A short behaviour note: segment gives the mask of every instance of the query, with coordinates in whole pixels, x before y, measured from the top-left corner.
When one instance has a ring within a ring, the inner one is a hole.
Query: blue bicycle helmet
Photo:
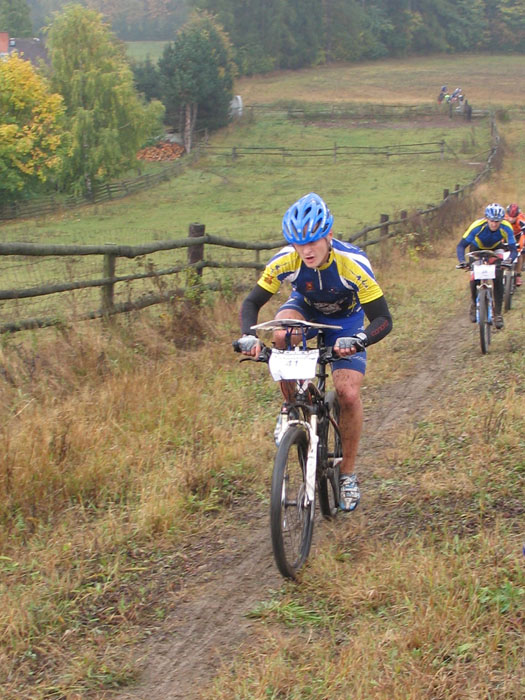
[[[290,207],[284,215],[282,223],[283,235],[287,242],[302,245],[316,241],[330,234],[333,222],[333,217],[322,198],[314,193],[309,193],[301,198]]]
[[[505,212],[504,208],[500,205],[496,203],[492,203],[487,206],[485,210],[485,216],[488,220],[497,221],[502,221],[505,217]]]

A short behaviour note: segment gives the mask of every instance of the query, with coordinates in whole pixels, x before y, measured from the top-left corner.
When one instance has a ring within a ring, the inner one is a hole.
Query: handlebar
[[[485,255],[481,255],[473,260],[471,261],[466,261],[456,264],[456,269],[471,269],[475,261],[482,260],[488,262],[490,255],[489,254]],[[494,258],[493,263],[498,266],[508,268],[512,268],[514,262],[509,260],[504,260],[492,254],[492,258]],[[485,253],[485,251],[478,251],[481,253]]]
[[[240,359],[240,362],[246,361],[263,362],[268,363],[273,349],[261,343],[262,347],[258,357],[247,356]],[[327,346],[319,349],[319,362],[325,364],[339,358],[338,353],[334,351],[333,346]],[[353,344],[357,349],[359,351],[364,349],[361,341],[359,338],[355,338],[355,342]],[[233,349],[237,354],[242,352],[238,341],[233,341],[232,344]]]

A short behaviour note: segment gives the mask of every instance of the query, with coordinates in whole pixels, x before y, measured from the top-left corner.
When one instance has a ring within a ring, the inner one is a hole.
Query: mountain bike
[[[321,515],[328,520],[337,516],[339,500],[339,466],[342,459],[342,445],[338,423],[339,405],[334,391],[326,391],[327,366],[335,357],[332,348],[325,345],[323,329],[338,327],[292,319],[279,319],[253,326],[253,330],[285,330],[286,350],[264,347],[255,361],[268,362],[271,375],[275,381],[290,381],[293,390],[289,399],[283,403],[278,422],[279,428],[277,436],[278,447],[275,457],[272,478],[270,504],[270,527],[274,559],[281,574],[286,578],[295,579],[299,570],[305,563],[310,551],[313,533],[316,499],[317,495]],[[316,348],[309,348],[307,344],[308,337],[313,331],[317,332]]]
[[[512,300],[516,287],[516,263],[511,263],[508,259],[509,267],[506,266],[503,272],[504,296],[504,310],[507,311],[511,309],[512,305]],[[505,254],[504,261],[507,261],[509,254],[507,251]]]
[[[494,280],[496,276],[496,270],[497,266],[510,267],[512,263],[502,260],[494,251],[486,250],[478,250],[466,253],[470,259],[468,266],[471,271],[471,279],[476,280],[477,285],[476,300],[476,321],[479,325],[481,353],[487,354],[491,341],[492,329],[494,318]]]

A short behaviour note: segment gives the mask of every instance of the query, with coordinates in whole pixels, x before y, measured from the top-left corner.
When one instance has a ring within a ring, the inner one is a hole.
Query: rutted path
[[[282,579],[274,566],[269,537],[267,510],[266,506],[248,517],[249,521],[231,535],[221,533],[222,540],[212,555],[206,555],[188,587],[180,592],[176,612],[165,620],[161,629],[142,648],[140,653],[142,674],[137,685],[118,694],[118,700],[156,700],[197,699],[223,660],[227,662],[249,634],[251,622],[246,613],[271,596],[272,591],[281,587]],[[443,321],[433,342],[419,358],[414,358],[413,374],[389,386],[365,393],[365,422],[359,457],[363,470],[364,512],[366,516],[367,470],[371,470],[378,451],[391,446],[387,440],[393,429],[422,416],[451,378],[461,373],[460,348],[455,350],[460,339],[465,346],[472,341],[472,330],[466,314]],[[322,544],[322,522],[314,534],[314,546]]]

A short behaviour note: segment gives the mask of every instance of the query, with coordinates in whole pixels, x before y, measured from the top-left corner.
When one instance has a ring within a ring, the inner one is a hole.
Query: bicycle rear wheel
[[[280,443],[275,459],[272,479],[270,513],[271,534],[274,557],[280,573],[287,578],[295,579],[297,572],[307,559],[311,545],[313,533],[315,502],[306,503],[306,467],[308,448],[308,437],[304,427],[293,425],[286,431]]]
[[[511,309],[512,304],[512,300],[514,277],[512,269],[505,269],[503,274],[504,288],[504,310],[507,311]]]
[[[335,392],[331,391],[326,394],[325,401],[327,408],[326,422],[319,437],[318,464],[318,488],[320,511],[325,519],[332,519],[337,515],[339,507],[339,478],[340,470],[339,463],[342,456],[342,444],[338,426],[339,418],[339,406]]]
[[[489,311],[490,297],[486,288],[481,288],[478,292],[479,314],[479,322],[480,336],[481,352],[485,355],[488,351],[491,340],[491,325],[489,321]]]

